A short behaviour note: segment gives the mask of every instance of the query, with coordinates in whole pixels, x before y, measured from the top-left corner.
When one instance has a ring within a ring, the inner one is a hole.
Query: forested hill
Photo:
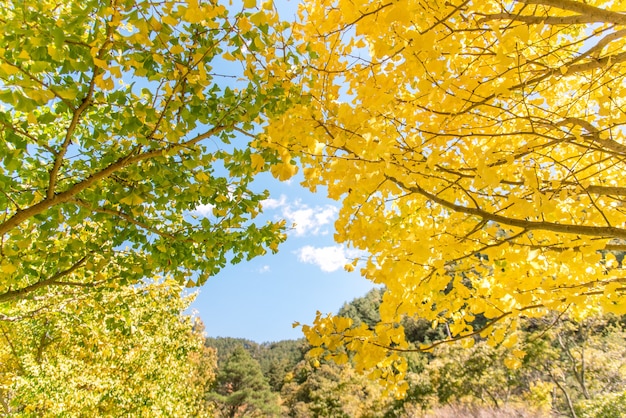
[[[226,406],[235,404],[242,410],[267,416],[313,417],[318,416],[367,417],[425,416],[442,417],[454,415],[499,417],[518,416],[527,418],[551,415],[608,418],[626,416],[626,346],[626,318],[613,316],[593,318],[578,322],[564,316],[525,320],[515,334],[519,344],[511,347],[504,343],[492,344],[478,336],[465,343],[440,345],[427,353],[412,352],[404,354],[408,361],[407,381],[409,385],[406,398],[398,400],[386,395],[379,383],[356,371],[351,361],[340,365],[327,361],[318,364],[305,356],[309,346],[304,339],[262,343],[236,338],[206,338],[206,345],[215,348],[218,354],[218,377],[208,398],[214,403],[217,413],[227,415]],[[341,307],[338,314],[352,319],[354,327],[364,323],[371,327],[380,321],[378,310],[384,289],[377,288]],[[450,334],[445,325],[434,327],[428,321],[405,318],[402,323],[407,338],[413,348],[445,338]],[[511,364],[510,359],[522,347],[525,352],[517,364]],[[234,382],[248,382],[233,390]],[[475,318],[477,327],[484,323],[484,319]],[[246,384],[254,386],[254,390],[246,390]]]
[[[277,342],[271,342],[259,343],[249,340],[241,338],[221,337],[214,338],[209,336],[206,340],[206,345],[217,349],[218,361],[218,369],[228,359],[237,348],[243,346],[258,363],[264,375],[267,379],[273,389],[279,391],[282,386],[285,376],[296,364],[304,359],[304,355],[308,348],[304,339],[294,340],[285,340]]]

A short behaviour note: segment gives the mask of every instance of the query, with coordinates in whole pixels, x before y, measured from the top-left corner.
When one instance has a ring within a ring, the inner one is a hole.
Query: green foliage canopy
[[[95,416],[102,417],[125,416],[144,417],[167,416],[209,416],[209,411],[203,398],[208,385],[215,377],[216,351],[203,347],[204,335],[194,329],[191,317],[181,315],[187,309],[192,298],[180,298],[181,287],[171,279],[137,286],[109,287],[98,293],[99,298],[87,297],[66,301],[64,309],[45,312],[33,317],[12,322],[0,321],[0,415],[18,417],[74,417]]]
[[[284,56],[284,28],[273,9],[243,9],[235,14],[216,1],[58,1],[40,0],[32,2],[2,0],[0,46],[0,302],[19,300],[51,289],[92,286],[108,281],[132,283],[153,275],[169,275],[188,285],[201,284],[226,264],[275,250],[284,237],[281,223],[255,224],[254,219],[266,194],[252,191],[249,185],[257,172],[271,169],[279,162],[275,153],[261,150],[252,155],[246,143],[231,143],[237,133],[253,137],[254,127],[286,106],[287,93],[281,84],[292,57]],[[192,219],[193,210],[203,205],[212,209],[212,216]]]

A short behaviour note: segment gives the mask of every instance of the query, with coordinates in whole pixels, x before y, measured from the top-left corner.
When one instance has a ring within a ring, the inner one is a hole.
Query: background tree
[[[239,345],[219,368],[215,385],[207,397],[214,405],[219,417],[250,417],[255,416],[259,417],[278,416],[280,411],[276,395],[272,393],[269,385],[262,372],[259,364],[243,346]]]
[[[287,411],[287,415],[293,417],[347,417],[383,417],[391,408],[393,398],[383,396],[383,387],[362,375],[357,373],[349,363],[338,365],[331,363],[322,364],[318,369],[312,366],[306,360],[299,363],[293,370],[290,381],[285,384],[281,392]]]
[[[364,323],[368,326],[375,326],[380,320],[379,307],[382,300],[382,296],[384,292],[384,288],[374,288],[368,292],[362,297],[353,299],[351,302],[344,304],[337,314],[340,316],[352,319],[354,326],[358,326],[362,323]]]
[[[241,338],[225,337],[207,337],[205,343],[208,346],[213,348],[217,351],[218,359],[218,365],[221,366],[231,355],[234,351],[241,347],[246,348],[253,358],[258,359],[262,350],[261,348],[261,344],[251,340]]]
[[[200,348],[196,351],[190,353],[189,360],[193,371],[190,377],[190,386],[196,390],[199,396],[192,402],[191,406],[196,408],[195,416],[208,415],[213,415],[213,405],[206,399],[206,395],[215,381],[218,365],[217,354],[215,349],[206,345],[206,340],[205,327],[203,323],[199,318],[195,318],[193,326],[193,333],[201,338],[202,343]]]
[[[263,373],[267,378],[272,390],[276,392],[280,391],[288,375],[299,362],[303,360],[305,353],[310,348],[303,338],[298,340],[289,340],[263,344],[265,349],[258,358]]]
[[[3,315],[14,315],[7,302],[46,295],[46,302],[53,302],[53,292],[97,286],[107,282],[132,283],[154,274],[167,275],[189,285],[201,284],[229,261],[236,262],[276,249],[284,238],[281,221],[258,225],[254,221],[266,192],[254,192],[249,185],[256,173],[276,167],[278,160],[272,151],[251,153],[246,141],[234,140],[239,133],[253,137],[254,127],[286,107],[288,92],[284,89],[282,68],[292,59],[284,55],[284,29],[272,7],[244,9],[234,13],[216,1],[110,1],[27,2],[3,0],[1,4],[0,71],[0,297]],[[213,215],[193,219],[194,209],[208,207]]]
[[[221,368],[234,351],[242,346],[247,350],[254,359],[258,361],[262,372],[268,381],[273,391],[279,392],[284,382],[286,375],[304,358],[304,354],[309,348],[304,339],[292,340],[286,340],[275,342],[258,343],[246,339],[226,337],[208,337],[205,344],[216,349],[218,354],[218,366]]]
[[[204,335],[193,329],[191,318],[183,315],[192,298],[181,298],[182,287],[171,279],[147,284],[141,287],[132,286],[114,287],[101,291],[98,298],[79,298],[65,303],[62,310],[46,312],[28,319],[0,323],[0,379],[3,383],[0,392],[3,416],[59,416],[100,416],[105,417],[125,415],[141,417],[166,416],[209,416],[209,411],[204,403],[206,385],[215,379],[216,359],[215,350],[203,350]]]
[[[528,381],[543,382],[553,387],[553,408],[571,416],[590,416],[595,408],[601,409],[603,403],[609,403],[617,414],[626,409],[626,403],[623,398],[623,389],[626,384],[626,367],[624,367],[626,357],[623,342],[626,337],[623,327],[623,317],[608,316],[601,318],[590,318],[581,322],[576,322],[560,317],[537,320],[524,325],[530,332],[524,335],[528,354],[524,360],[522,369]]]
[[[378,365],[392,382],[405,367],[397,351],[409,348],[398,324],[405,315],[449,326],[451,340],[487,333],[498,344],[516,328],[520,315],[541,316],[552,310],[580,318],[600,312],[625,313],[625,280],[612,251],[621,250],[626,236],[623,177],[626,152],[625,123],[626,21],[619,6],[612,1],[534,0],[353,2],[340,0],[317,0],[302,5],[298,34],[308,58],[304,66],[303,89],[310,100],[294,107],[268,128],[266,145],[299,153],[304,169],[304,184],[313,189],[320,185],[343,204],[336,225],[336,240],[370,253],[360,265],[363,276],[387,287],[380,308],[381,322],[376,327],[350,329],[343,320],[319,316],[312,327],[303,328],[312,344],[335,349],[345,346],[355,352],[364,369]],[[486,319],[482,328],[471,325],[480,314]]]

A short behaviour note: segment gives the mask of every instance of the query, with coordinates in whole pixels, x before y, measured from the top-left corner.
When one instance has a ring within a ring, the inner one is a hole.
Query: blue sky
[[[297,176],[289,182],[280,182],[263,173],[254,183],[255,191],[270,190],[270,198],[264,202],[263,216],[273,220],[285,219],[290,227],[287,241],[280,246],[278,254],[261,257],[223,269],[219,274],[209,279],[199,290],[199,294],[191,307],[203,321],[208,336],[239,337],[260,342],[302,338],[300,328],[293,329],[292,325],[295,321],[305,324],[313,322],[317,309],[323,313],[336,313],[343,303],[365,294],[374,285],[359,275],[358,268],[349,274],[342,268],[356,253],[352,250],[337,244],[333,241],[334,225],[340,203],[327,198],[323,188],[319,188],[317,193],[313,194],[298,183],[303,179]],[[283,20],[295,20],[298,1],[278,0],[274,1]],[[238,66],[224,62],[220,71],[231,74],[237,71]],[[210,216],[210,208],[197,208],[195,216]],[[231,6],[235,10],[240,8],[240,1]],[[246,143],[247,139],[242,138],[240,143]],[[257,0],[258,7],[263,1]]]
[[[223,336],[247,338],[259,342],[298,338],[302,336],[300,328],[292,329],[292,322],[311,323],[317,310],[323,313],[335,312],[346,302],[365,294],[374,285],[359,275],[358,269],[348,274],[342,267],[357,253],[333,241],[334,223],[339,207],[338,202],[328,199],[323,190],[314,194],[300,186],[297,177],[289,182],[279,182],[267,175],[262,175],[255,183],[255,187],[270,190],[270,198],[264,202],[264,215],[272,219],[286,219],[289,227],[288,239],[279,249],[278,254],[261,257],[233,266],[229,266],[202,286],[192,307],[205,324],[207,333],[211,337]],[[196,214],[201,215],[204,208],[199,208]]]

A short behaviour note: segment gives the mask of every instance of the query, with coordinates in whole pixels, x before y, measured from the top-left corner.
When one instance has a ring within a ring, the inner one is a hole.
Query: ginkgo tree
[[[103,417],[124,416],[150,417],[159,416],[181,416],[208,417],[213,416],[204,396],[215,377],[217,357],[215,350],[204,346],[205,338],[201,326],[195,327],[191,317],[183,315],[194,296],[181,297],[182,286],[172,279],[150,280],[142,286],[110,286],[100,291],[97,298],[87,296],[66,300],[62,310],[51,310],[17,321],[0,321],[0,413],[4,416],[20,417],[95,416]]]
[[[623,184],[626,152],[626,17],[619,2],[607,0],[399,0],[313,0],[302,5],[296,30],[301,42],[298,50],[306,56],[302,88],[308,99],[275,120],[257,146],[273,146],[281,153],[299,153],[307,187],[326,186],[330,196],[342,201],[335,238],[369,254],[346,268],[360,267],[362,275],[387,287],[380,308],[381,322],[374,327],[353,327],[346,318],[319,315],[312,326],[303,328],[315,350],[346,362],[345,349],[354,353],[353,360],[361,370],[378,366],[371,374],[388,380],[403,392],[402,376],[407,364],[396,353],[409,349],[426,350],[432,346],[408,347],[399,323],[403,316],[421,317],[448,327],[450,340],[462,339],[469,345],[480,335],[512,349],[507,364],[516,368],[524,352],[515,346],[514,329],[520,316],[538,316],[555,310],[575,319],[602,312],[626,313],[626,284],[619,255],[626,237],[626,188]],[[484,326],[474,327],[477,317]]]
[[[53,296],[110,283],[135,283],[154,274],[171,277],[189,285],[201,284],[226,264],[273,251],[284,238],[282,222],[254,222],[266,193],[252,190],[250,183],[258,171],[292,172],[292,164],[271,150],[251,153],[247,141],[269,116],[282,112],[289,102],[288,81],[294,57],[288,54],[286,28],[271,5],[247,1],[238,10],[214,0],[162,1],[137,0],[33,1],[0,1],[2,33],[0,37],[0,301],[4,317],[21,314],[20,299],[43,300],[50,305]],[[202,207],[211,211],[211,215],[193,218],[195,209]]]

